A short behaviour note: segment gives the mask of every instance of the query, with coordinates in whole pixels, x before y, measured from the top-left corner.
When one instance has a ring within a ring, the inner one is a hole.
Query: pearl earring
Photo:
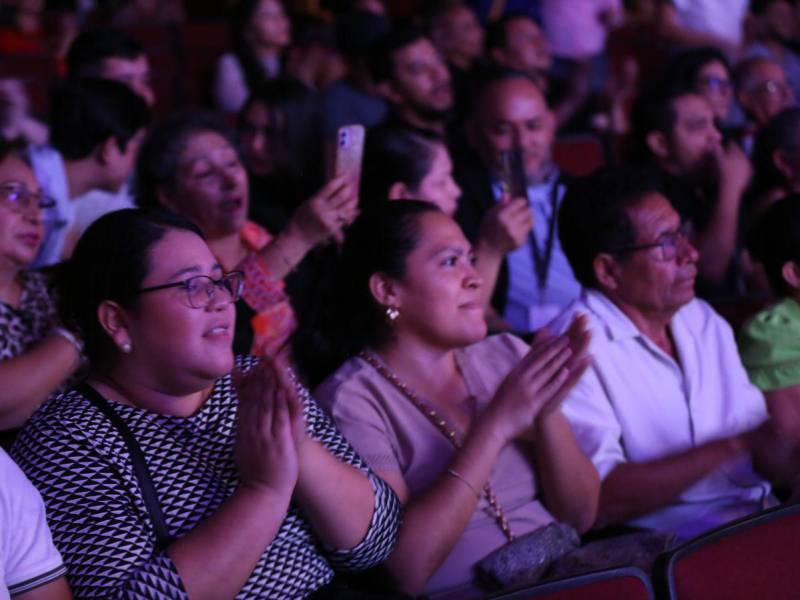
[[[120,348],[122,352],[127,354],[131,352],[132,350],[132,346],[129,341],[128,343],[127,341],[121,344]]]
[[[400,312],[398,308],[391,306],[387,306],[385,310],[386,317],[390,323],[394,323],[400,316]]]

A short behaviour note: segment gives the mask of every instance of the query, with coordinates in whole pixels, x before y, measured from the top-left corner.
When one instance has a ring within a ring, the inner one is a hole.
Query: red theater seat
[[[652,600],[654,596],[651,585],[646,575],[641,569],[634,567],[622,567],[599,571],[543,583],[524,589],[491,597],[494,600]]]
[[[665,598],[673,600],[795,600],[800,597],[800,504],[769,510],[720,528],[692,540],[663,557],[657,572],[659,590]]]
[[[555,141],[553,152],[553,160],[566,174],[576,177],[588,175],[597,168],[606,164],[606,158],[602,143],[595,135],[572,135],[559,138]]]

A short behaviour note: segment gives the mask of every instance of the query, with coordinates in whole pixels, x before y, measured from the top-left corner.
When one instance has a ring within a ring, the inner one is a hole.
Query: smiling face
[[[388,87],[390,100],[400,106],[404,106],[427,115],[443,114],[452,107],[454,100],[449,72],[445,63],[441,56],[429,40],[422,38],[395,51],[393,55],[394,67],[393,75]]]
[[[249,187],[246,172],[236,151],[222,135],[211,131],[201,131],[190,135],[180,155],[175,181],[171,189],[159,191],[162,203],[168,208],[193,220],[210,240],[239,232],[247,220]]]
[[[452,219],[438,212],[431,212],[420,215],[419,228],[419,241],[406,260],[405,276],[391,283],[393,294],[390,303],[401,312],[395,326],[396,332],[414,338],[431,347],[443,350],[450,350],[477,342],[485,337],[487,330],[484,314],[481,289],[482,282],[473,264],[473,256],[471,247],[458,226]]]
[[[11,206],[0,198],[0,269],[11,271],[17,271],[29,265],[35,257],[43,238],[44,233],[40,209],[36,203],[17,213]],[[33,173],[26,163],[14,156],[7,156],[0,164],[0,186],[13,182],[23,185],[29,192],[40,193],[40,187]]]
[[[676,256],[670,260],[663,260],[660,254],[662,248],[654,247],[627,252],[616,260],[616,288],[606,292],[626,306],[644,315],[656,315],[667,320],[684,305],[694,298],[694,287],[697,270],[698,253],[688,241],[682,240],[677,247]],[[626,211],[636,236],[634,246],[655,244],[679,231],[681,224],[679,216],[665,197],[657,193],[651,193],[643,198],[640,202]]]
[[[234,304],[221,293],[216,293],[214,299],[204,308],[194,308],[189,305],[185,288],[173,287],[141,294],[134,308],[126,312],[126,333],[133,349],[129,359],[139,362],[139,372],[144,372],[164,390],[197,390],[205,388],[210,382],[231,370],[233,365],[232,341],[235,316]],[[140,285],[144,288],[181,281],[196,275],[206,275],[217,280],[222,274],[222,270],[205,242],[194,233],[182,230],[170,230],[151,247],[148,258],[150,270]]]

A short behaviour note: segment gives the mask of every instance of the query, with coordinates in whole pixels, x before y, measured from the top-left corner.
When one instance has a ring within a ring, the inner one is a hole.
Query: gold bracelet
[[[480,500],[481,495],[475,488],[465,477],[455,470],[451,468],[448,468],[446,473],[462,481],[475,495],[478,500]]]

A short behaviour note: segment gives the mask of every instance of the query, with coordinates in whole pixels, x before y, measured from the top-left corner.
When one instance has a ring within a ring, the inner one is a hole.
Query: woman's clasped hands
[[[496,392],[487,415],[493,422],[495,431],[507,441],[522,437],[528,437],[531,429],[536,423],[556,411],[567,394],[584,373],[591,361],[588,349],[591,335],[587,328],[587,318],[583,315],[577,315],[563,334],[556,336],[546,329],[539,330],[533,339],[530,350],[508,374]]]
[[[235,458],[242,484],[260,491],[270,491],[284,497],[292,494],[299,474],[299,447],[307,439],[302,405],[294,385],[290,380],[286,366],[281,359],[263,361],[246,373],[235,371],[234,383],[239,401]]]

